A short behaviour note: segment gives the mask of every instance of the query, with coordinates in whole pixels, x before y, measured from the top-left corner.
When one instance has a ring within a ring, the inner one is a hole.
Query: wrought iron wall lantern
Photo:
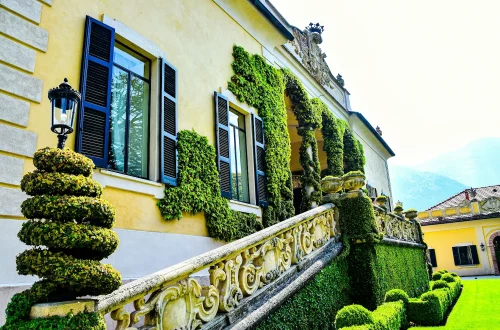
[[[485,252],[483,251],[485,251],[485,247],[484,243],[481,243],[480,245],[481,251]]]
[[[81,94],[72,88],[68,83],[68,79],[64,77],[64,82],[57,87],[49,90],[48,97],[51,102],[51,112],[52,116],[51,127],[51,131],[57,134],[58,138],[58,148],[63,149],[67,138],[67,135],[73,132],[74,119],[76,110],[81,100]]]

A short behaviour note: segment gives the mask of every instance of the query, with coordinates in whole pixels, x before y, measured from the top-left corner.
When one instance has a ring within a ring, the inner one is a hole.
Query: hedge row
[[[360,305],[354,305],[346,306],[339,311],[336,317],[335,324],[336,329],[349,330],[393,330],[406,329],[410,323],[417,325],[437,325],[441,324],[444,318],[459,295],[460,291],[460,278],[455,274],[453,275],[445,271],[440,272],[441,277],[446,279],[436,281],[433,286],[433,290],[425,293],[419,298],[409,298],[407,293],[402,290],[394,289],[387,292],[385,296],[384,303],[372,312]]]
[[[432,291],[426,292],[419,298],[410,298],[408,306],[408,320],[419,325],[437,325],[441,324],[453,304],[458,297],[460,292],[461,283],[460,278],[456,275],[447,274],[443,276],[447,280],[439,280],[434,283]]]
[[[381,305],[372,312],[360,305],[353,305],[347,306],[338,312],[335,322],[336,329],[349,330],[398,330],[406,326],[406,309],[403,301],[395,301],[393,302],[387,302]]]

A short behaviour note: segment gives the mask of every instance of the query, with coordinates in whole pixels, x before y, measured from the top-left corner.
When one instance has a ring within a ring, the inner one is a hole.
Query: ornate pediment
[[[496,212],[500,211],[500,199],[496,197],[489,197],[484,200],[480,202],[481,207],[482,211],[491,212]]]
[[[311,24],[302,31],[297,28],[293,27],[294,40],[290,42],[294,48],[296,53],[300,58],[304,66],[309,72],[321,85],[334,88],[334,79],[328,66],[325,60],[326,54],[322,52],[321,48],[319,46],[322,42],[321,34],[323,31],[323,27],[318,24]]]

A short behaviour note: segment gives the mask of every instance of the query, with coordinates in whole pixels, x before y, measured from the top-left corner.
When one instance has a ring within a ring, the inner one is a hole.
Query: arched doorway
[[[493,245],[496,262],[495,274],[496,274],[500,273],[498,271],[500,268],[500,236],[496,236],[493,241]]]
[[[490,236],[489,242],[488,246],[489,246],[493,264],[494,270],[495,275],[500,275],[500,232],[496,232]]]

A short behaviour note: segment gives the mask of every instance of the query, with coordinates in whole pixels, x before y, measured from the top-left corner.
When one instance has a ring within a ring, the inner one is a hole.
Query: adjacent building
[[[72,0],[0,0],[0,240],[4,248],[0,254],[0,285],[9,295],[35,280],[16,273],[15,256],[25,248],[16,237],[23,221],[20,205],[27,197],[19,188],[22,176],[34,169],[31,157],[37,149],[56,145],[56,136],[50,131],[51,113],[47,92],[67,78],[72,86],[82,92],[83,100],[74,132],[65,145],[92,158],[97,166],[92,176],[104,186],[104,197],[115,206],[117,216],[116,229],[121,241],[119,249],[108,261],[118,269],[126,280],[138,278],[224,244],[208,237],[204,214],[184,214],[181,221],[164,221],[156,204],[176,178],[176,160],[175,139],[179,130],[194,130],[216,145],[216,123],[214,95],[228,102],[231,126],[230,145],[235,160],[230,171],[241,179],[241,189],[228,201],[232,209],[262,216],[255,171],[254,136],[251,117],[260,111],[238,101],[228,89],[228,82],[233,74],[233,45],[243,46],[249,53],[260,55],[277,68],[287,68],[301,80],[310,97],[319,97],[337,118],[345,120],[363,146],[366,158],[365,172],[371,189],[392,199],[387,160],[395,155],[380,134],[360,112],[352,110],[343,78],[330,71],[320,47],[322,39],[313,37],[311,31],[291,26],[267,0],[130,1]],[[288,126],[292,152],[290,167],[293,174],[300,175],[299,152],[300,139],[292,111],[288,109]],[[327,168],[321,136],[317,136],[321,168]],[[0,311],[7,299],[0,297]]]
[[[467,189],[434,206],[423,212],[419,212],[418,216],[425,236],[425,241],[428,245],[430,260],[435,270],[445,269],[455,272],[461,276],[488,275],[500,275],[499,269],[500,257],[500,185]]]

